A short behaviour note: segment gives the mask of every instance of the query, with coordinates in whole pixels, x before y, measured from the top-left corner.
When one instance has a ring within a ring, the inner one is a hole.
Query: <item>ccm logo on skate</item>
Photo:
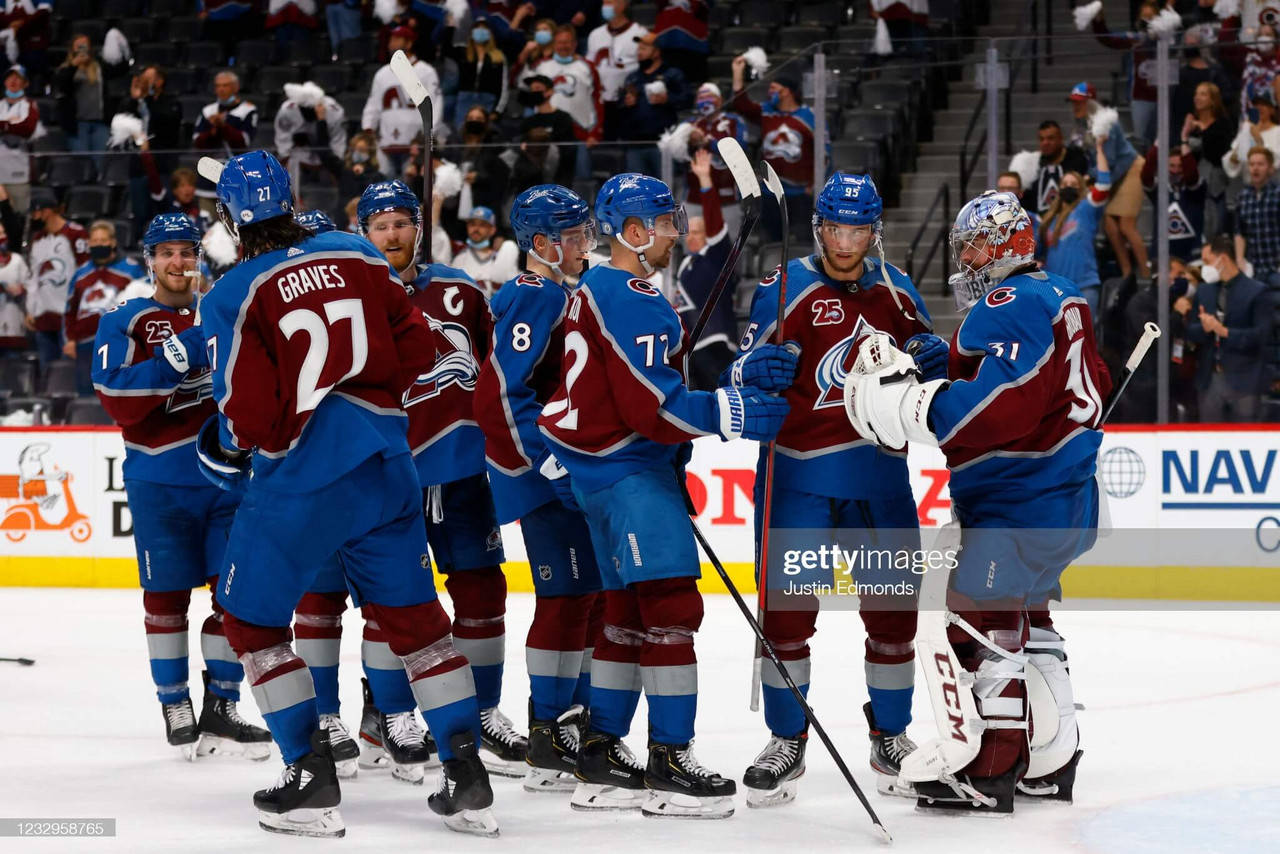
[[[936,668],[945,681],[942,686],[944,701],[949,710],[947,716],[951,724],[952,736],[956,740],[967,743],[968,739],[963,730],[964,720],[960,713],[961,709],[957,681],[948,655],[943,653],[936,653],[934,657]]]

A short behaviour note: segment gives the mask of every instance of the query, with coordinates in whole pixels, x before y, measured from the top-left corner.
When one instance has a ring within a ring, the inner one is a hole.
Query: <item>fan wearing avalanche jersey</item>
[[[404,395],[403,405],[409,416],[409,439],[423,492],[426,526],[431,549],[454,604],[453,637],[458,648],[472,663],[482,720],[482,756],[491,773],[518,778],[526,774],[527,741],[499,709],[505,649],[506,580],[500,567],[505,558],[492,495],[485,472],[484,437],[473,414],[473,396],[479,365],[488,350],[492,324],[485,293],[465,272],[442,264],[417,265],[415,260],[423,232],[421,210],[416,195],[401,181],[375,183],[365,189],[357,206],[358,227],[398,272],[410,294],[410,300],[437,333],[438,359],[432,371],[417,378]]]
[[[905,447],[878,449],[868,436],[850,436],[842,405],[843,384],[860,338],[879,330],[903,345],[933,328],[922,298],[904,273],[868,251],[880,244],[882,201],[871,177],[837,172],[828,180],[817,199],[811,223],[818,254],[788,261],[784,338],[800,347],[795,380],[784,394],[792,409],[777,439],[770,529],[818,529],[824,544],[843,535],[849,548],[859,545],[887,547],[886,538],[907,539],[897,546],[918,549],[918,518],[908,476]],[[863,596],[860,612],[867,633],[864,666],[870,702],[863,708],[870,724],[871,764],[882,790],[890,794],[901,757],[915,747],[905,733],[910,720],[914,673],[915,602]],[[774,664],[766,660],[761,667],[764,715],[773,737],[745,774],[749,803],[766,807],[794,799],[797,779],[803,772],[808,723]],[[816,631],[817,598],[788,595],[787,609],[766,610],[763,628],[801,691],[807,693],[811,668],[808,641]],[[755,291],[750,320],[741,343],[742,356],[728,368],[721,382],[746,382],[757,372],[762,342],[772,340],[777,325],[778,271]],[[762,537],[766,455],[762,448],[755,481],[757,548]],[[768,565],[770,590],[781,590],[782,572]],[[945,342],[932,348],[938,366],[945,367]],[[861,583],[901,580],[854,578]]]
[[[271,154],[257,150],[230,159],[217,181],[218,214],[239,245],[242,261],[223,276],[201,305],[218,414],[202,427],[195,444],[202,472],[216,484],[243,495],[232,529],[217,592],[229,641],[249,675],[256,699],[287,765],[276,784],[254,794],[261,827],[274,832],[333,837],[346,833],[337,809],[341,795],[328,733],[320,728],[313,681],[305,663],[291,648],[289,626],[295,608],[329,557],[338,554],[348,584],[404,665],[415,697],[438,741],[444,768],[440,786],[427,802],[452,830],[496,835],[489,778],[477,751],[480,721],[471,667],[452,642],[448,617],[436,596],[422,519],[421,490],[407,440],[408,419],[400,406],[404,390],[435,362],[436,336],[380,253],[360,237],[334,231],[316,235],[293,221],[293,194],[286,171]]]
[[[168,741],[189,756],[238,755],[261,760],[270,755],[270,733],[243,721],[236,710],[245,671],[225,639],[222,608],[214,599],[213,613],[201,626],[201,649],[205,663],[203,709],[197,722],[188,689],[188,611],[192,589],[210,585],[215,591],[229,530],[240,500],[206,482],[196,465],[195,440],[201,425],[216,412],[202,329],[194,324],[199,277],[185,275],[199,270],[201,231],[185,214],[171,213],[153,218],[143,237],[144,259],[155,288],[154,297],[124,301],[100,317],[94,343],[92,380],[105,409],[122,429],[126,451],[123,473],[138,559],[151,671],[164,716]],[[173,337],[176,346],[164,346]]]
[[[1078,732],[1063,638],[1053,628],[1048,602],[1060,596],[1059,577],[1067,565],[1094,544],[1099,514],[1099,494],[1094,480],[1103,403],[1112,388],[1109,373],[1098,355],[1088,303],[1073,282],[1034,268],[1034,235],[1029,218],[1011,193],[986,192],[962,207],[950,236],[958,273],[951,278],[959,309],[968,311],[952,342],[947,379],[920,381],[913,360],[880,335],[863,342],[846,388],[846,408],[857,431],[891,447],[908,440],[939,446],[948,459],[952,505],[964,547],[951,574],[946,608],[958,617],[931,653],[948,666],[925,669],[934,709],[960,709],[964,719],[979,715],[986,723],[979,741],[968,727],[951,728],[940,714],[939,737],[902,762],[902,778],[915,781],[921,809],[1010,813],[1016,794],[1071,802],[1077,760]],[[922,616],[921,639],[943,636],[943,627],[922,622],[940,618],[936,610]]]
[[[505,524],[519,519],[535,587],[536,605],[526,644],[526,659],[530,682],[528,770],[524,785],[527,791],[573,791],[579,737],[589,699],[591,654],[603,617],[600,576],[589,530],[580,510],[561,503],[554,486],[568,487],[568,478],[551,481],[540,469],[549,454],[536,420],[559,384],[564,343],[564,317],[574,289],[564,278],[581,274],[588,252],[596,246],[595,228],[588,205],[572,191],[559,185],[538,185],[515,198],[510,217],[519,247],[527,253],[526,272],[511,279],[496,292],[489,305],[495,323],[489,357],[481,370],[475,394],[475,415],[485,434],[487,463],[499,521]]]
[[[561,384],[537,420],[553,454],[539,469],[561,479],[556,458],[567,471],[573,497],[585,513],[605,585],[605,626],[595,646],[592,666],[590,723],[579,752],[573,806],[584,809],[642,809],[649,815],[721,819],[733,813],[734,783],[703,768],[694,757],[692,746],[697,700],[697,666],[693,641],[704,615],[697,583],[701,568],[682,493],[684,450],[695,436],[767,440],[777,432],[788,409],[785,402],[749,386],[698,393],[687,389],[684,366],[689,348],[677,313],[646,277],[668,266],[675,241],[688,229],[685,214],[663,181],[630,172],[607,179],[598,193],[594,210],[599,230],[611,239],[610,262],[585,272],[566,312]],[[649,762],[640,765],[624,743],[643,689],[648,703]]]

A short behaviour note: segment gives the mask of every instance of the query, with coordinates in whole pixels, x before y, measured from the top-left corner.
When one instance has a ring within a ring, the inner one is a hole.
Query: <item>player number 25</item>
[[[306,332],[309,340],[307,351],[298,375],[296,388],[297,414],[313,410],[334,386],[360,373],[366,365],[368,354],[367,331],[361,303],[359,299],[344,299],[326,303],[324,307],[325,319],[311,309],[295,309],[281,317],[278,325],[287,340],[291,340],[298,331]],[[329,328],[341,320],[348,320],[351,326],[351,368],[335,383],[319,388],[322,373],[328,363],[330,347]]]

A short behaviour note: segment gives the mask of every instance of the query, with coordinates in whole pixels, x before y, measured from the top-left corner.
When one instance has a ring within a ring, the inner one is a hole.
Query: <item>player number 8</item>
[[[530,325],[521,321],[513,326],[512,331],[513,338],[512,343],[512,348],[518,352],[524,352],[528,351],[531,345],[531,335],[532,331]]]

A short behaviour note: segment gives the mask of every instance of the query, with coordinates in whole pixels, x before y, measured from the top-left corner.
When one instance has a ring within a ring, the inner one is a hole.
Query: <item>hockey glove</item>
[[[153,349],[153,354],[163,364],[162,373],[173,382],[180,382],[189,371],[209,368],[209,363],[203,326],[194,326],[182,332],[171,336],[162,344]]]
[[[949,346],[944,338],[928,333],[920,333],[908,339],[904,348],[907,354],[911,355],[922,374],[925,381],[946,379],[949,354]]]
[[[545,451],[535,464],[540,474],[549,481],[560,503],[568,509],[577,512],[582,512],[572,491],[569,473],[550,451]]]
[[[938,442],[928,425],[928,411],[935,394],[949,384],[947,380],[934,380],[921,384],[919,373],[911,357],[897,350],[883,333],[877,333],[863,341],[852,371],[846,376],[843,397],[847,416],[858,433],[884,447],[895,449],[904,447],[908,441],[936,447]]]
[[[719,411],[719,433],[724,440],[742,438],[759,441],[770,441],[779,432],[789,411],[789,405],[784,399],[768,395],[751,385],[740,388],[731,387],[717,389],[716,395]]]
[[[799,344],[789,340],[784,345],[764,344],[735,360],[720,376],[720,385],[734,387],[753,386],[767,393],[776,393],[784,390],[792,383],[797,369],[798,357],[801,351]]]
[[[204,423],[197,437],[197,456],[199,469],[204,477],[219,488],[237,495],[243,495],[247,490],[252,474],[250,453],[242,450],[228,451],[222,447],[219,437],[219,415],[213,415]]]

